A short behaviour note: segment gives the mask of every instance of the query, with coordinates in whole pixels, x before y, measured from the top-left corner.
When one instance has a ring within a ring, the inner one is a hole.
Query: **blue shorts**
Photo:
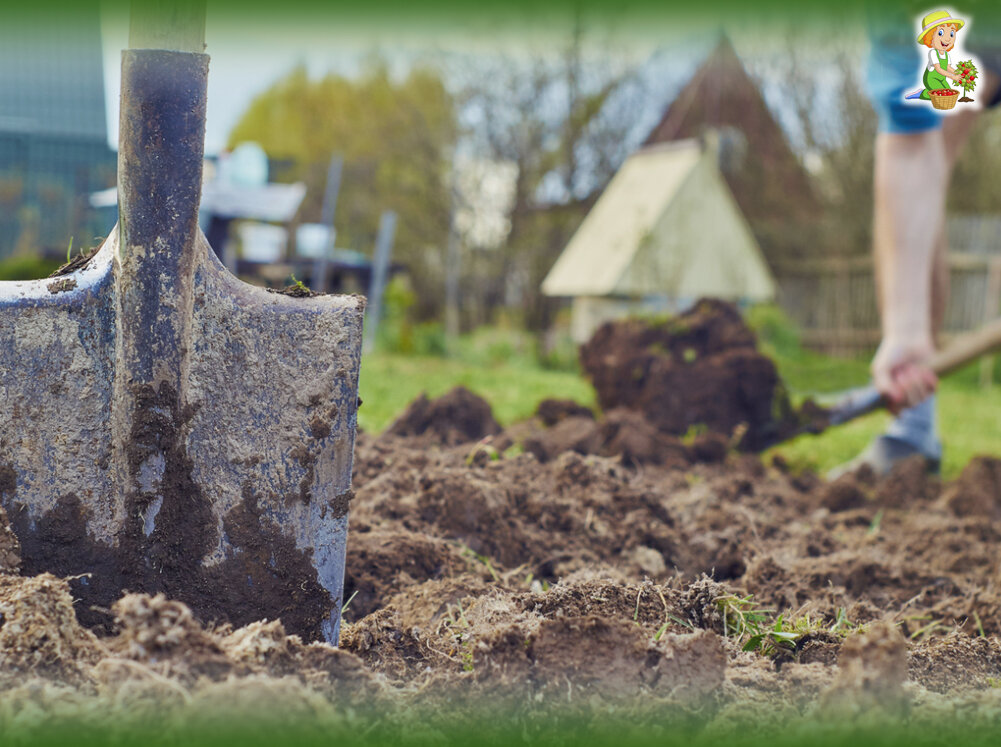
[[[940,128],[945,116],[934,109],[927,101],[905,99],[906,94],[922,89],[922,69],[927,60],[927,48],[916,43],[902,43],[902,39],[872,38],[867,68],[866,85],[873,106],[878,116],[880,132],[899,133],[916,133]],[[981,68],[1001,76],[1001,49],[970,50],[979,60]],[[1001,88],[984,105],[989,108],[997,105],[1001,99]]]

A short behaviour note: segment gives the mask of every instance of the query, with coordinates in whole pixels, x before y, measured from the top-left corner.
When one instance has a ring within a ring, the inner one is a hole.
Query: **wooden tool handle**
[[[205,49],[204,38],[205,34],[206,0],[133,0],[131,6],[129,45],[131,49],[159,49],[186,52],[204,53]]]
[[[958,338],[934,355],[929,362],[929,366],[936,375],[942,377],[975,360],[986,353],[1001,347],[1001,317],[973,331]]]

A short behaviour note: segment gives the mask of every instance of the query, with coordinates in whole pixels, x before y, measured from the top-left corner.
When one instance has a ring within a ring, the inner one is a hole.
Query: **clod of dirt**
[[[604,440],[601,427],[591,417],[571,415],[555,421],[551,427],[528,436],[522,442],[523,449],[537,458],[539,462],[545,463],[565,452],[572,451],[583,455],[600,453]]]
[[[48,284],[47,287],[49,293],[54,295],[63,292],[70,291],[77,287],[77,281],[73,278],[64,278]]]
[[[69,275],[86,267],[90,261],[98,252],[104,242],[89,250],[79,253],[49,275],[50,279]],[[50,292],[56,293],[52,289],[52,284],[49,285]],[[60,290],[67,290],[70,288],[60,288]]]
[[[73,601],[67,581],[45,573],[34,577],[0,576],[0,679],[24,677],[34,675],[72,684],[80,684],[87,681],[87,668],[101,657],[102,648],[94,634],[79,625],[74,612]]]
[[[16,574],[20,569],[21,561],[19,540],[10,525],[5,510],[0,505],[0,574]]]
[[[715,631],[720,634],[726,634],[726,623],[724,614],[717,602],[722,597],[726,596],[728,592],[723,585],[714,581],[706,575],[690,584],[679,600],[680,607],[685,610],[688,621],[696,627]]]
[[[351,600],[347,614],[350,619],[359,619],[382,607],[392,595],[417,583],[452,575],[468,567],[455,544],[422,534],[391,530],[375,529],[367,531],[353,531],[349,534],[345,576],[344,597]]]
[[[627,621],[606,619],[595,615],[544,620],[525,648],[524,654],[532,661],[532,676],[537,681],[561,683],[569,680],[583,687],[592,687],[606,696],[632,697],[640,687],[684,694],[684,700],[695,701],[716,689],[723,682],[726,658],[718,636],[705,630],[685,635],[667,634],[654,642],[644,630]]]
[[[548,427],[552,427],[565,418],[574,417],[582,417],[594,420],[594,413],[590,408],[569,399],[548,398],[539,403],[535,415]]]
[[[603,410],[624,407],[642,412],[659,431],[680,436],[696,425],[729,436],[738,426],[747,426],[739,445],[745,450],[759,450],[783,433],[792,431],[806,422],[794,411],[773,362],[756,350],[756,339],[732,303],[703,299],[687,312],[658,323],[634,319],[606,323],[596,331],[591,340],[581,348],[581,361],[595,388]],[[812,411],[802,417],[813,418]]]
[[[412,402],[405,412],[392,423],[386,431],[387,435],[404,437],[423,436],[438,444],[448,446],[471,442],[499,433],[502,429],[494,418],[489,404],[482,398],[460,385],[440,397],[431,401],[424,393]]]
[[[819,491],[819,504],[833,512],[840,512],[862,507],[866,502],[866,496],[853,475],[845,474],[832,482],[822,485]]]
[[[954,631],[943,638],[924,641],[910,652],[908,670],[911,678],[931,690],[943,693],[966,687],[987,687],[1001,678],[1001,641],[995,635],[989,638],[980,636],[972,637]]]
[[[904,715],[909,705],[909,698],[903,687],[908,675],[908,654],[906,641],[897,626],[887,622],[880,621],[872,624],[866,632],[849,637],[842,646],[838,663],[839,671],[834,683],[822,697],[822,701],[832,708],[835,714],[855,719],[867,711],[878,709],[893,715]]]
[[[692,457],[689,449],[676,437],[660,432],[641,413],[625,408],[618,408],[607,413],[603,425],[604,444],[602,448],[602,454],[619,456],[624,463],[638,465],[646,464],[683,467],[687,466]]]
[[[190,609],[181,602],[169,600],[161,593],[154,596],[143,594],[127,594],[112,606],[116,625],[120,631],[116,644],[117,648],[130,658],[143,661],[156,660],[180,654],[189,657],[205,658],[221,654],[219,647],[195,619]]]
[[[930,499],[938,493],[938,479],[928,473],[926,460],[921,455],[914,455],[894,465],[892,470],[877,485],[874,497],[876,502],[883,507],[909,508]]]
[[[268,292],[287,296],[295,298],[310,298],[320,296],[324,294],[311,289],[301,282],[296,282],[281,289],[271,288],[266,289]]]
[[[973,459],[964,469],[957,480],[945,489],[941,498],[942,503],[956,515],[988,518],[1001,521],[1001,458],[982,456]]]

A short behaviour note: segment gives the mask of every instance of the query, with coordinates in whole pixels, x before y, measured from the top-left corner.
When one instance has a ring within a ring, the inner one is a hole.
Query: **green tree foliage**
[[[271,158],[288,164],[273,176],[282,180],[303,180],[309,188],[299,218],[304,221],[319,221],[328,164],[334,153],[344,156],[344,171],[335,219],[339,245],[367,252],[374,242],[381,210],[394,209],[399,216],[392,259],[408,266],[418,299],[416,313],[424,318],[438,311],[442,290],[441,270],[448,229],[450,205],[449,189],[450,159],[458,133],[454,102],[436,71],[416,66],[402,81],[393,80],[384,64],[377,64],[356,80],[332,74],[312,81],[304,67],[297,67],[257,97],[250,105],[229,136],[230,147],[244,141],[258,141]]]

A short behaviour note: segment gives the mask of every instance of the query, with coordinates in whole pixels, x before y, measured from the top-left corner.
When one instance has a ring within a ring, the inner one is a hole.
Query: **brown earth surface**
[[[1001,459],[974,459],[958,479],[944,485],[917,461],[903,462],[884,480],[863,471],[832,483],[737,450],[732,430],[682,438],[666,432],[627,406],[598,415],[564,401],[543,402],[535,419],[501,430],[481,398],[461,389],[438,400],[418,399],[387,433],[357,440],[341,649],[287,637],[280,621],[259,621],[236,630],[199,623],[183,604],[160,597],[129,595],[101,613],[113,621],[113,634],[100,637],[79,624],[67,581],[48,575],[18,576],[20,547],[0,513],[0,725],[23,714],[64,712],[75,703],[99,702],[137,719],[202,702],[228,708],[287,705],[289,718],[405,703],[444,713],[478,697],[532,714],[552,703],[627,708],[650,703],[635,719],[662,717],[666,705],[698,712],[708,735],[725,736],[823,708],[841,721],[924,716],[935,712],[1001,714]],[[780,614],[792,633],[784,640],[765,637],[745,651],[754,633],[769,630]],[[761,625],[741,628],[741,618]]]
[[[652,426],[667,434],[682,435],[694,427],[732,436],[742,450],[759,451],[823,414],[811,401],[798,412],[793,408],[773,362],[757,350],[755,336],[732,304],[704,298],[683,314],[656,320],[636,318],[605,323],[581,349],[581,364],[594,385],[602,409],[628,408],[642,413]]]

